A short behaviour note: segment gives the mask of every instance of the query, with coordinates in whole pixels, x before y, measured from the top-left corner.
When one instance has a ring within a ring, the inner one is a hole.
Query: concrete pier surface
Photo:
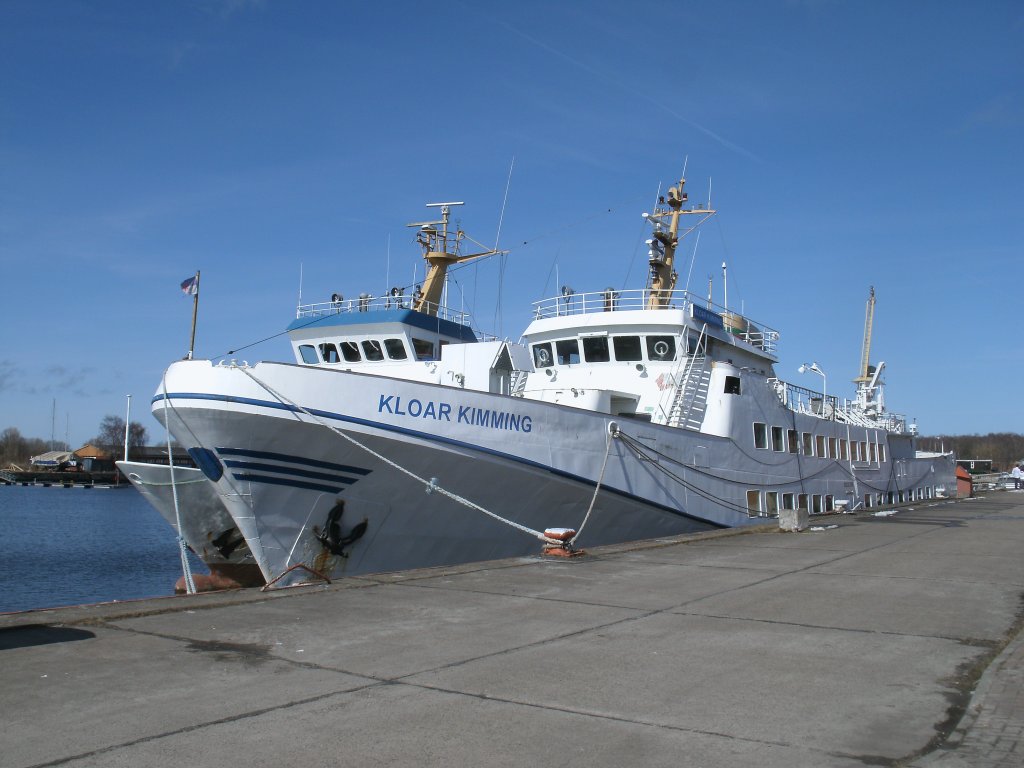
[[[882,518],[866,513],[812,519],[822,529],[786,534],[770,528],[606,547],[577,559],[521,559],[359,578],[272,593],[250,590],[0,616],[0,766],[27,766],[523,766],[536,765],[741,767],[906,766],[940,768],[1024,765],[1024,644],[1019,636],[1024,578],[1024,493],[994,492],[981,499],[919,503]]]

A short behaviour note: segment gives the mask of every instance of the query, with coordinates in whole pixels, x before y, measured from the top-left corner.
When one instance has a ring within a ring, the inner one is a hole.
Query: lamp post
[[[825,373],[815,361],[811,365],[803,364],[797,369],[801,374],[810,371],[814,372],[822,376],[823,382],[822,415],[827,418],[827,378]]]

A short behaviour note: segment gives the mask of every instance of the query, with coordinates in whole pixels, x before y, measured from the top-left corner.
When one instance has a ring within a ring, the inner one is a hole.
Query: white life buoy
[[[660,359],[664,359],[668,355],[669,349],[669,345],[663,339],[655,343],[653,348],[656,356]]]

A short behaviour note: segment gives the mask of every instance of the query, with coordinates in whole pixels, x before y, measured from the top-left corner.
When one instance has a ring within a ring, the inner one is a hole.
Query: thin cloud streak
[[[526,33],[505,21],[499,21],[500,25],[533,45],[613,86],[658,108],[677,120],[704,134],[726,148],[757,162],[762,162],[759,157],[742,147],[726,139],[708,128],[665,105],[663,101],[653,98],[642,91],[626,86],[614,78]]]

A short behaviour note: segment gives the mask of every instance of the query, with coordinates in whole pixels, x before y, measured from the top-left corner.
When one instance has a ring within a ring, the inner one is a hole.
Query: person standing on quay
[[[1021,466],[1015,465],[1010,473],[1014,484],[1014,489],[1017,490],[1021,489],[1022,483],[1022,478],[1024,478],[1024,474],[1022,471]]]

